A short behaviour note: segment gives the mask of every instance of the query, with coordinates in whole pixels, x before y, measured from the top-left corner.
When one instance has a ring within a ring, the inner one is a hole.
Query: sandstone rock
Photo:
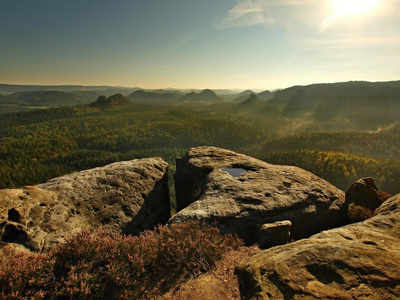
[[[291,232],[295,239],[307,237],[324,229],[335,227],[341,224],[338,218],[344,199],[343,192],[324,180],[306,171],[296,167],[272,165],[245,155],[214,147],[199,147],[190,149],[183,158],[177,160],[177,169],[175,178],[178,213],[168,221],[174,223],[192,219],[197,220],[203,220],[209,223],[218,222],[217,226],[224,233],[236,233],[248,243],[253,243],[255,239],[255,234],[263,224],[286,220],[290,220],[293,224]],[[239,169],[239,175],[234,173]]]
[[[289,241],[290,235],[290,229],[292,225],[291,221],[285,220],[287,221],[280,221],[272,223],[264,224],[259,231],[255,234],[256,241],[260,247],[260,248],[264,249],[279,245],[285,244]]]
[[[0,190],[1,207],[0,208],[0,235],[3,242],[20,244],[32,250],[39,251],[51,246],[51,244],[61,241],[65,236],[71,234],[80,227],[84,227],[81,216],[75,214],[71,206],[58,200],[58,195],[53,192],[44,190],[34,186],[30,186],[19,189],[8,189]]]
[[[137,160],[127,161],[114,163],[106,166],[74,173],[59,177],[34,187],[27,187],[20,189],[0,190],[0,237],[3,242],[19,243],[32,250],[39,251],[46,251],[76,231],[84,229],[91,230],[101,228],[106,228],[114,232],[136,234],[146,229],[151,229],[156,223],[165,223],[170,216],[170,208],[167,177],[168,164],[160,158],[149,158]]]
[[[346,190],[345,195],[345,206],[348,207],[350,203],[354,203],[356,205],[365,207],[369,209],[374,210],[381,204],[379,200],[378,194],[377,192],[378,190],[376,186],[372,177],[368,177],[360,179],[354,183]]]
[[[255,256],[237,268],[242,299],[400,299],[400,193],[384,202],[377,210],[374,217],[365,221],[322,232],[306,239],[289,244],[268,249]]]

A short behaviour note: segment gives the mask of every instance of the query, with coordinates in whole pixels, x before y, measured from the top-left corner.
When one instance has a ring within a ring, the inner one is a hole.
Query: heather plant
[[[54,260],[51,256],[42,254],[25,252],[19,251],[10,246],[5,246],[2,250],[3,254],[0,258],[0,299],[23,299],[27,298],[38,299],[44,299],[46,294],[45,290],[54,288],[55,280],[54,273],[51,271],[54,264]]]
[[[0,284],[3,288],[0,295],[1,299],[23,299],[27,298],[42,299],[89,299],[152,298],[169,290],[190,276],[196,276],[211,269],[217,260],[221,258],[224,252],[234,249],[244,244],[237,237],[229,235],[221,235],[217,228],[199,224],[195,222],[189,222],[184,224],[176,224],[169,226],[159,226],[153,231],[146,231],[140,236],[128,236],[115,234],[102,230],[92,234],[86,231],[75,234],[69,238],[55,250],[47,254],[35,254],[16,251],[6,246],[3,251],[4,255],[1,259],[0,270]]]
[[[391,197],[392,197],[392,195],[381,190],[379,190],[377,191],[378,199],[379,203],[381,204],[385,201]]]
[[[350,203],[347,210],[347,215],[351,223],[360,222],[372,217],[374,214],[374,210],[365,206],[361,205],[358,205],[354,203]],[[383,191],[379,190],[377,191],[378,203],[381,204],[385,201],[391,197],[391,195]]]
[[[357,205],[353,203],[351,203],[348,208],[347,213],[348,216],[351,223],[360,222],[372,217],[374,215],[374,211],[370,209],[360,205]]]

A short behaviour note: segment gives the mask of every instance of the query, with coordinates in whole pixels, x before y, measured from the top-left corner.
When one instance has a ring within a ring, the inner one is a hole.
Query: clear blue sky
[[[363,12],[363,2],[376,0],[345,0],[354,8],[350,12],[334,5],[338,0],[119,0],[0,0],[0,83],[19,84],[64,84],[138,86],[145,88],[228,88],[243,89],[248,88],[271,89],[301,84],[355,80],[382,81],[400,79],[400,0],[380,0],[378,6]]]

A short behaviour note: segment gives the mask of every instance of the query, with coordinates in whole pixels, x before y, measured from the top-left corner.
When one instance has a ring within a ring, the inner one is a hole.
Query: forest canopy
[[[348,86],[362,87],[366,84],[349,84],[335,86],[312,86],[308,88],[294,87],[278,92],[266,99],[253,93],[237,96],[222,96],[213,104],[197,100],[189,105],[183,103],[163,105],[152,102],[130,100],[120,94],[114,96],[99,98],[104,105],[86,105],[4,113],[0,117],[0,188],[9,188],[37,184],[67,173],[99,166],[117,161],[154,156],[160,156],[170,163],[173,173],[175,158],[182,156],[190,147],[209,145],[225,148],[250,155],[271,163],[294,165],[310,171],[343,189],[347,188],[353,181],[364,176],[373,176],[379,188],[393,194],[400,192],[400,122],[385,120],[374,107],[370,107],[364,121],[352,118],[340,104],[334,117],[323,119],[314,117],[324,101],[333,101],[341,95],[345,95],[347,108],[351,103],[360,103],[360,98],[350,102],[349,97],[354,94]],[[379,92],[388,86],[395,91],[399,90],[397,83],[385,86],[378,85],[368,97],[368,103],[379,97]],[[384,95],[386,103],[394,103],[394,96],[388,92]],[[295,106],[298,110],[296,114],[287,113]],[[208,89],[204,94],[212,94]]]

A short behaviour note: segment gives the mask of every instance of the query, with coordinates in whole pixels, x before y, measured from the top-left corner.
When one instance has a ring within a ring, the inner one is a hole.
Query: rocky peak
[[[111,107],[128,105],[130,102],[130,100],[119,93],[116,94],[111,96],[107,98],[103,95],[99,96],[97,100],[91,104],[91,106],[98,107]]]
[[[218,97],[215,92],[209,89],[205,89],[199,93],[192,92],[185,94],[182,98],[182,100],[187,101],[213,101],[222,99]]]

